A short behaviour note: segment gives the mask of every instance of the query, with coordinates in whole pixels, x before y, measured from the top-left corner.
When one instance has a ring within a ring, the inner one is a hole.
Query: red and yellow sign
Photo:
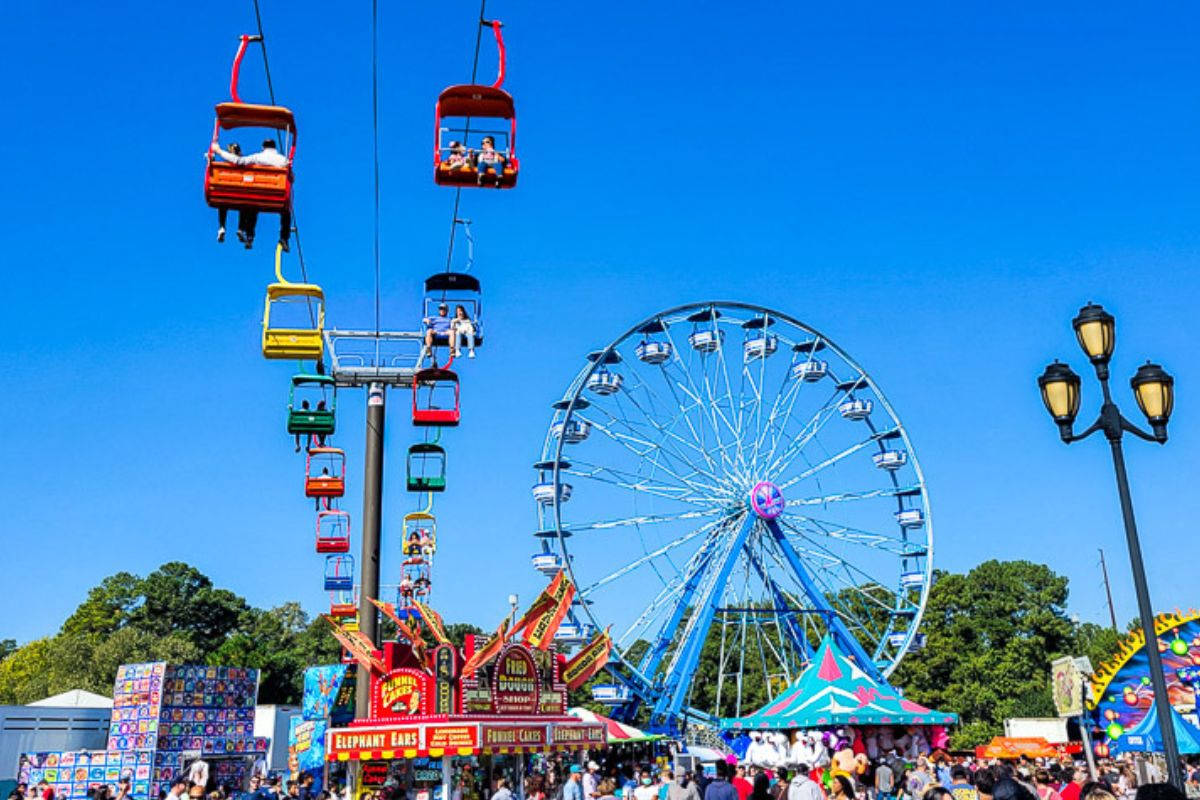
[[[559,747],[586,748],[604,747],[607,741],[605,727],[600,724],[590,724],[584,723],[576,725],[555,725],[552,730],[551,745]]]
[[[510,646],[501,653],[495,672],[495,682],[492,693],[494,713],[519,715],[524,714],[536,714],[538,710],[539,676],[537,668],[532,656],[525,648],[518,646]]]
[[[575,689],[582,685],[591,677],[604,667],[609,658],[612,642],[607,630],[598,635],[575,655],[565,666],[562,673],[562,679],[569,689]]]
[[[423,671],[411,668],[398,668],[376,679],[372,693],[372,716],[377,718],[404,717],[428,713],[427,677]]]
[[[432,751],[457,751],[465,749],[474,750],[479,747],[479,725],[430,725],[425,730],[425,749]]]
[[[398,758],[412,758],[417,756],[420,748],[420,727],[354,727],[331,730],[328,737],[327,760],[376,760]]]
[[[510,753],[545,749],[548,741],[545,725],[485,725],[483,725],[481,747],[486,752]]]

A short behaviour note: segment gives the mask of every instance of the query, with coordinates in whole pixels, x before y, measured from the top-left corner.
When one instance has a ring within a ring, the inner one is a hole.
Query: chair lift
[[[292,376],[288,407],[287,433],[297,435],[324,436],[333,435],[336,427],[336,383],[332,377],[325,375],[301,373]]]
[[[331,555],[326,557],[324,580],[324,590],[332,592],[348,592],[353,590],[354,574],[354,558],[349,555]]]
[[[402,522],[402,540],[404,544],[405,555],[419,554],[424,555],[433,555],[436,551],[436,520],[433,514],[426,511],[417,511],[405,515]],[[413,553],[409,553],[410,547],[414,549]],[[412,539],[415,533],[416,539]]]
[[[297,131],[293,112],[286,107],[243,103],[237,92],[240,66],[249,42],[262,40],[259,36],[242,35],[232,68],[230,88],[231,101],[216,104],[216,118],[209,150],[207,154],[204,187],[206,201],[210,207],[254,210],[279,213],[291,208],[294,177],[292,165],[295,153]],[[244,127],[266,128],[287,134],[287,139],[280,143],[280,152],[287,152],[287,166],[272,166],[253,164],[238,165],[215,157],[221,131]]]
[[[460,420],[459,387],[457,375],[449,370],[437,368],[419,370],[413,377],[413,399],[412,416],[413,424],[417,426],[457,426]]]
[[[406,467],[406,487],[409,492],[443,492],[446,487],[446,454],[444,448],[437,444],[429,442],[423,442],[409,446]]]
[[[321,360],[323,355],[324,297],[321,287],[314,284],[279,282],[268,285],[263,321],[262,351],[265,358],[272,359]],[[309,319],[309,326],[305,326],[303,314],[306,309]],[[282,326],[279,321],[280,316],[287,317]],[[315,311],[311,306],[315,300]]]
[[[450,86],[440,93],[435,108],[435,125],[434,176],[436,184],[463,187],[487,185],[510,189],[516,185],[519,169],[519,162],[515,150],[516,124],[515,107],[512,96],[500,88],[505,78],[506,54],[501,32],[502,22],[495,20],[481,23],[492,28],[497,43],[499,58],[499,70],[497,80],[491,86],[474,84]],[[504,158],[504,165],[499,175],[485,176],[484,183],[480,183],[476,157],[463,159],[452,165],[452,153],[449,143],[453,138],[465,147],[474,148],[479,143],[467,141],[471,134],[490,135],[505,145],[495,148]],[[491,130],[470,128],[470,120],[481,118],[487,120],[507,120],[508,130]],[[465,118],[464,128],[443,128],[443,118]]]
[[[306,462],[305,496],[313,498],[327,498],[342,497],[345,492],[345,472],[346,462],[344,450],[330,447],[316,447],[308,449]]]
[[[477,278],[467,273],[441,272],[433,275],[425,280],[424,318],[430,318],[437,315],[437,306],[442,303],[449,305],[449,314],[453,319],[455,306],[462,304],[475,329],[474,347],[480,347],[483,342],[483,328],[481,286]],[[435,335],[433,342],[434,346],[450,346],[449,336]]]
[[[316,552],[321,553],[348,553],[350,548],[350,515],[344,511],[332,509],[317,511],[316,530]]]

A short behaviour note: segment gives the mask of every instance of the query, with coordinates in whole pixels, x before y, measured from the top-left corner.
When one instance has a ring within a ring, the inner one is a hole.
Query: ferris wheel
[[[672,729],[687,721],[747,714],[796,677],[827,634],[865,670],[880,678],[889,674],[919,640],[917,630],[931,583],[932,533],[926,485],[905,429],[874,381],[850,356],[818,331],[778,311],[729,301],[685,305],[653,315],[590,355],[553,410],[532,489],[539,522],[533,566],[548,575],[565,568],[577,584],[577,600],[557,637],[568,646],[611,624],[614,646],[610,670],[616,682],[593,687],[594,698],[614,707],[614,716],[629,720],[639,708],[648,709],[652,729]]]

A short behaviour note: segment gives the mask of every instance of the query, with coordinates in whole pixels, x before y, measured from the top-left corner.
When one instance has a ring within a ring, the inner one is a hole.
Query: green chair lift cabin
[[[328,436],[334,434],[336,425],[336,384],[332,377],[324,375],[300,373],[292,376],[288,408],[287,433],[295,435],[305,435]]]
[[[424,442],[411,445],[408,450],[406,470],[407,490],[411,492],[443,492],[446,487],[446,452],[439,444]]]

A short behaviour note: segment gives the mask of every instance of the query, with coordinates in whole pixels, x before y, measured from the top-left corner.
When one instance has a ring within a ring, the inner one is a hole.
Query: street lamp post
[[[1137,370],[1130,383],[1138,405],[1150,424],[1153,433],[1146,433],[1123,416],[1112,399],[1109,386],[1109,363],[1115,344],[1115,319],[1100,306],[1090,303],[1083,307],[1072,322],[1079,344],[1092,363],[1102,388],[1103,400],[1099,416],[1093,424],[1079,435],[1072,433],[1080,402],[1080,378],[1070,367],[1057,361],[1047,367],[1038,382],[1044,404],[1058,426],[1062,440],[1069,445],[1101,430],[1110,443],[1139,611],[1140,623],[1144,634],[1157,716],[1162,736],[1170,783],[1183,792],[1185,787],[1161,657],[1157,646],[1157,637],[1128,483],[1122,444],[1123,433],[1128,432],[1144,440],[1165,443],[1167,439],[1166,427],[1173,409],[1173,378],[1159,366],[1148,362]]]

